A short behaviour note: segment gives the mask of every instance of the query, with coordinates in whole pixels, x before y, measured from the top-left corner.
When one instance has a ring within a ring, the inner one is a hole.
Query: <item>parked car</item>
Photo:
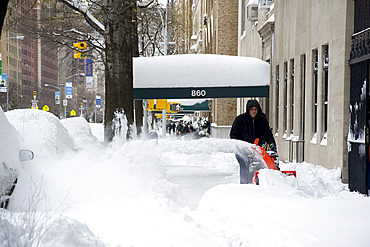
[[[24,149],[24,145],[21,136],[12,124],[10,124],[3,111],[0,106],[0,208],[7,208],[10,197],[13,192],[17,182],[18,176],[17,170],[22,168],[22,162],[31,160],[34,158],[34,154],[31,150]]]

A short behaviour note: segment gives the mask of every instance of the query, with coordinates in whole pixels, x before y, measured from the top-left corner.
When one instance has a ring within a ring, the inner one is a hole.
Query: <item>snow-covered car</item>
[[[12,124],[10,124],[3,111],[0,106],[0,174],[0,208],[6,208],[10,197],[14,189],[17,182],[17,176],[18,178],[17,170],[21,168],[23,161],[28,161],[34,159],[34,153],[31,151],[24,148],[21,136]]]

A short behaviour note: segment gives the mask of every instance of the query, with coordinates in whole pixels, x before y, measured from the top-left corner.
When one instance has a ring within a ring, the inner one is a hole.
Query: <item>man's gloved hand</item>
[[[277,152],[277,148],[275,144],[273,143],[272,142],[269,146],[271,151]]]

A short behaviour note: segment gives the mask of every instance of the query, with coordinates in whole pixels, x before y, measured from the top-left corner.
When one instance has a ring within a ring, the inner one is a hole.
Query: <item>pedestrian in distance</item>
[[[178,124],[176,128],[177,130],[177,135],[181,135],[183,131],[184,127],[181,121],[179,122],[178,123]]]
[[[275,152],[277,151],[276,147],[276,143],[267,119],[261,109],[260,105],[257,100],[248,100],[246,107],[246,112],[236,117],[233,123],[230,133],[230,138],[245,141],[250,143],[254,143],[258,138],[258,145]],[[248,161],[245,157],[237,152],[236,157],[239,163],[240,167],[240,183],[249,183],[251,179],[252,174],[250,174]]]
[[[195,130],[191,124],[190,122],[187,122],[185,126],[184,127],[182,132],[185,133],[187,133],[195,131]]]

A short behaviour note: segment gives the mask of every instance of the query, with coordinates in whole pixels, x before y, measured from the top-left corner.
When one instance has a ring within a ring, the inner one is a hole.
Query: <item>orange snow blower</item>
[[[258,146],[259,139],[256,139],[254,143],[255,145],[251,147],[254,151],[260,155],[265,163],[268,169],[277,170],[289,176],[295,176],[296,178],[296,171],[281,171],[279,168],[279,164],[277,152],[273,151],[266,151],[264,147]],[[252,180],[252,183],[257,185],[259,184],[259,180],[258,176],[259,174],[259,170],[255,171],[254,176]]]

